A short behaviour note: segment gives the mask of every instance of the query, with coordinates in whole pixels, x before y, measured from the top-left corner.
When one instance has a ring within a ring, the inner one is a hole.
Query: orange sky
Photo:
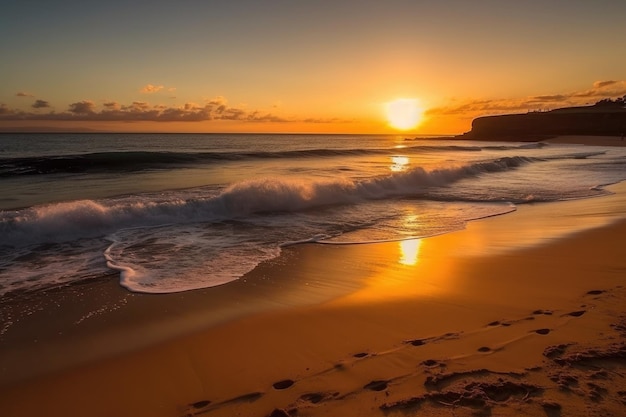
[[[470,130],[471,119],[483,115],[523,112],[594,103],[601,99],[626,95],[626,55],[621,53],[626,35],[626,2],[607,0],[593,2],[570,0],[512,2],[489,0],[466,1],[443,0],[435,5],[397,0],[356,2],[308,3],[273,0],[266,2],[190,2],[183,5],[155,0],[148,9],[114,0],[99,5],[64,0],[53,7],[45,1],[11,2],[0,16],[0,33],[6,41],[0,44],[0,130],[22,129],[184,132],[265,132],[394,133],[385,116],[385,104],[397,98],[415,99],[424,111],[422,123],[405,134],[456,134]]]

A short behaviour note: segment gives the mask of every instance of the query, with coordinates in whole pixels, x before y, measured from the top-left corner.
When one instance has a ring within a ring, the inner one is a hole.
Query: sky
[[[593,103],[601,99],[623,97],[626,93],[626,0],[493,0],[383,1],[305,0],[101,1],[1,0],[0,27],[0,130],[19,129],[176,132],[394,133],[385,114],[385,105],[398,98],[414,99],[423,115],[420,124],[408,132],[419,134],[457,134],[470,130],[472,119],[483,115],[518,113]]]

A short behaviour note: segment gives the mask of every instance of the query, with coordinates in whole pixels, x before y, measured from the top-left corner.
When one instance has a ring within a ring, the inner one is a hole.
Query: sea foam
[[[322,179],[271,177],[242,181],[227,187],[217,194],[202,198],[186,198],[179,193],[173,197],[158,199],[143,199],[136,197],[96,201],[88,200],[58,203],[14,211],[0,211],[0,233],[2,237],[1,245],[18,246],[45,243],[55,243],[107,235],[126,228],[218,221],[240,218],[254,214],[277,212],[295,212],[327,206],[352,204],[361,201],[405,197],[417,198],[429,189],[442,187],[465,178],[514,169],[524,164],[535,162],[540,160],[526,157],[507,157],[491,161],[453,167],[428,170],[418,167],[406,171],[359,181],[344,178]]]

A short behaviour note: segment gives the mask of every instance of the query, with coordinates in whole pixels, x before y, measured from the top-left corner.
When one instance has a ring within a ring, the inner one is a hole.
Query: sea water
[[[603,186],[626,179],[626,148],[618,148],[537,143],[459,141],[443,138],[361,135],[114,134],[23,134],[0,134],[0,295],[7,296],[97,279],[115,272],[123,286],[135,292],[166,293],[211,287],[238,280],[261,263],[277,258],[286,246],[298,244],[353,244],[424,237],[462,229],[468,221],[511,212],[519,205],[606,195]]]

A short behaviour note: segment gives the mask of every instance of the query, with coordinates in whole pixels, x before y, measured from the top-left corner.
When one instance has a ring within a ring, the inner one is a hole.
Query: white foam
[[[179,227],[170,226],[145,229],[131,229],[118,232],[115,236],[115,240],[105,252],[108,266],[120,272],[120,284],[132,291],[148,293],[171,293],[216,286],[238,279],[255,268],[260,262],[277,257],[280,253],[280,247],[275,243],[268,243],[255,238],[256,234],[229,228],[211,227],[204,225],[190,225]]]
[[[178,194],[171,198],[153,199],[143,199],[139,197],[99,201],[87,200],[59,203],[36,207],[14,212],[0,212],[0,231],[3,245],[19,246],[51,242],[63,242],[77,239],[104,236],[123,228],[142,227],[166,224],[184,224],[192,222],[239,218],[257,213],[278,212],[294,212],[331,205],[343,205],[365,200],[380,199],[395,196],[418,196],[428,188],[445,186],[461,179],[485,173],[507,170],[529,161],[524,158],[503,158],[499,160],[451,168],[428,170],[418,167],[407,171],[360,181],[347,179],[263,178],[239,182],[224,189],[219,195],[202,198],[186,198]]]

